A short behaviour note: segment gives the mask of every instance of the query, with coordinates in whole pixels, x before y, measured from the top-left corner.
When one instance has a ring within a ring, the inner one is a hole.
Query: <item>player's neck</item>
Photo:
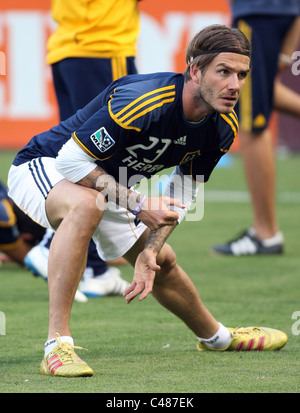
[[[194,86],[193,82],[190,81],[184,84],[182,95],[183,112],[186,119],[191,122],[198,122],[205,118],[208,115],[214,111],[214,110],[207,105],[205,101],[199,98],[199,94],[196,98],[194,92]]]

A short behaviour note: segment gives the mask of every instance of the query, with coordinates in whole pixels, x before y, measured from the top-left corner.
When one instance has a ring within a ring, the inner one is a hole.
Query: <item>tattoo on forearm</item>
[[[126,187],[120,184],[115,180],[113,176],[109,175],[106,171],[99,166],[97,166],[93,171],[80,181],[77,183],[87,187],[92,188],[100,192],[105,197],[106,201],[111,201],[131,211],[132,211],[135,205],[140,202],[140,195],[132,191]]]
[[[176,225],[172,226],[164,226],[159,229],[155,231],[154,230],[150,230],[148,238],[146,244],[145,248],[152,248],[156,250],[159,253],[162,247],[174,229],[175,229]]]

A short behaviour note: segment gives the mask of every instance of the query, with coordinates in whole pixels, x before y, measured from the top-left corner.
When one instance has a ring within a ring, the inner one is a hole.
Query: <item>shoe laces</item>
[[[88,351],[88,350],[82,347],[76,346],[74,346],[68,343],[62,343],[61,340],[59,333],[55,333],[55,338],[59,348],[57,349],[57,353],[64,363],[66,364],[74,362],[74,358],[79,359],[79,358],[74,351],[74,349],[84,350]]]
[[[233,337],[241,334],[246,335],[256,335],[260,336],[262,334],[262,330],[258,327],[237,327],[233,329],[231,334],[232,334]]]

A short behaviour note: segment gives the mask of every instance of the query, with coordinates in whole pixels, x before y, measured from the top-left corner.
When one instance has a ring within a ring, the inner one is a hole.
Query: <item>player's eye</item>
[[[240,72],[239,75],[240,80],[241,79],[245,79],[247,76],[247,72]]]

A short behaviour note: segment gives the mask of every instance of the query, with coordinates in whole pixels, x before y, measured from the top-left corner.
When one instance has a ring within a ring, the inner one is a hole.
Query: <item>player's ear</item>
[[[201,77],[201,72],[197,65],[191,64],[190,67],[190,74],[191,78],[195,83],[199,83],[199,81]]]

